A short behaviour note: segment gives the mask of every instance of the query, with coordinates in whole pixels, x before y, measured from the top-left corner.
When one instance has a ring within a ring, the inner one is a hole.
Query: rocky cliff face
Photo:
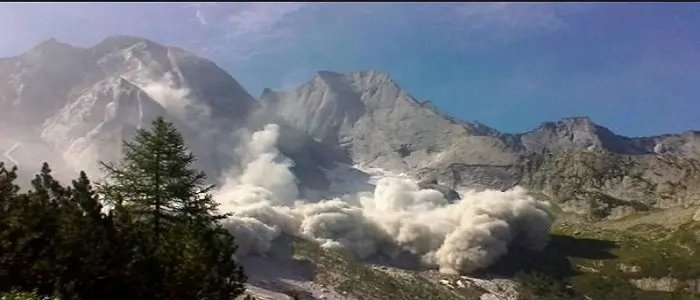
[[[554,123],[546,123],[539,128],[520,136],[523,146],[527,150],[518,176],[521,184],[542,192],[561,205],[562,210],[588,214],[590,218],[610,217],[615,218],[637,211],[691,204],[700,202],[700,166],[698,159],[698,133],[688,132],[678,135],[668,135],[653,137],[630,138],[616,135],[606,128],[596,125],[588,118],[573,118]]]
[[[100,159],[118,157],[120,153],[121,140],[126,140],[140,128],[157,117],[167,115],[164,109],[144,92],[126,80],[120,77],[113,77],[98,82],[81,93],[76,93],[74,100],[69,102],[54,115],[46,120],[41,131],[41,138],[59,153],[63,154],[62,157],[73,169],[86,171],[93,174],[99,172],[94,162]]]
[[[69,170],[86,169],[96,174],[95,160],[113,160],[120,154],[118,144],[155,117],[162,116],[174,121],[197,156],[203,169],[214,178],[231,165],[230,133],[243,126],[258,127],[269,121],[279,122],[282,134],[279,148],[298,163],[294,169],[305,187],[320,190],[327,188],[330,182],[321,170],[333,168],[337,162],[375,167],[408,173],[430,186],[450,193],[450,189],[473,188],[507,189],[517,185],[526,186],[539,195],[556,201],[563,210],[586,214],[592,218],[623,216],[631,212],[700,202],[700,132],[633,138],[620,136],[584,117],[548,122],[533,130],[520,134],[504,134],[488,126],[457,120],[441,112],[431,102],[419,102],[384,74],[373,70],[342,74],[322,70],[307,83],[293,90],[277,92],[267,89],[257,102],[231,76],[213,63],[178,48],[168,47],[140,38],[115,35],[89,48],[79,48],[54,40],[47,41],[21,55],[0,60],[0,144],[12,145],[18,140],[33,141],[32,151],[43,148],[41,156],[62,159]]]
[[[263,106],[313,138],[317,142],[338,147],[356,163],[409,173],[425,182],[435,182],[453,189],[468,188],[490,188],[507,189],[520,184],[560,204],[561,209],[595,218],[623,216],[632,212],[700,202],[699,135],[695,132],[654,137],[631,138],[618,135],[584,117],[569,118],[555,122],[546,122],[534,130],[520,134],[503,134],[487,126],[459,121],[441,113],[429,103],[421,103],[402,90],[385,74],[373,71],[342,74],[324,71],[318,73],[313,79],[295,90],[282,92],[265,91],[261,100]]]
[[[453,119],[440,113],[429,104],[419,102],[397,86],[387,75],[373,71],[344,74],[322,71],[306,84],[293,91],[276,93],[272,92],[265,93],[261,100],[263,106],[279,115],[295,127],[306,132],[315,140],[321,143],[335,145],[343,149],[357,163],[407,172],[428,168],[440,168],[454,163],[473,164],[506,165],[517,162],[518,157],[499,136],[492,136],[493,130]]]
[[[227,140],[230,132],[241,126],[247,115],[256,108],[257,102],[228,74],[210,61],[195,56],[181,49],[163,46],[148,40],[125,36],[113,36],[89,48],[79,48],[51,39],[19,56],[0,60],[0,119],[3,125],[0,132],[7,137],[11,135],[46,143],[56,156],[64,159],[68,169],[76,170],[83,169],[97,174],[96,160],[113,160],[119,157],[121,140],[132,136],[136,129],[149,124],[156,116],[164,116],[174,122],[200,159],[200,165],[216,177],[230,162],[230,150],[211,146]],[[29,148],[26,144],[20,148]]]

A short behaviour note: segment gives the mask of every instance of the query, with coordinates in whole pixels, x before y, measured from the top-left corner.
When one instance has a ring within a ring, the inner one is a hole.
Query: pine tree
[[[58,277],[57,272],[59,272],[55,257],[56,259],[58,229],[61,217],[60,206],[66,203],[70,193],[70,189],[65,188],[51,175],[52,171],[48,163],[44,162],[39,173],[31,183],[34,190],[28,194],[29,200],[33,205],[36,212],[43,216],[31,221],[25,220],[26,224],[31,224],[30,231],[35,236],[25,246],[29,253],[33,255],[29,262],[33,265],[31,279],[38,289],[39,294],[47,295],[53,292]]]
[[[98,197],[85,173],[81,172],[80,177],[69,186],[64,187],[52,177],[50,166],[44,162],[41,172],[32,181],[33,189],[25,193],[19,193],[19,189],[13,182],[16,177],[16,167],[9,171],[0,164],[0,234],[0,291],[16,290],[35,293],[40,296],[58,295],[60,299],[122,299],[131,298],[144,299],[157,294],[148,284],[150,270],[144,266],[142,256],[138,256],[138,249],[148,248],[148,242],[133,233],[132,229],[140,227],[127,218],[118,227],[113,215],[104,213]],[[140,264],[141,269],[133,267]]]
[[[16,232],[15,228],[19,225],[14,221],[17,219],[12,208],[16,202],[19,187],[14,182],[17,178],[17,168],[16,166],[9,170],[5,168],[4,162],[0,162],[0,289],[5,290],[11,286],[13,278],[9,268],[13,252],[13,238],[12,234]]]
[[[102,207],[89,179],[85,173],[81,171],[78,180],[73,180],[69,198],[59,206],[60,219],[58,226],[56,257],[56,263],[60,268],[56,289],[62,299],[68,299],[81,295],[94,294],[96,289],[98,280],[114,270],[123,269],[123,261],[114,261],[120,257],[112,252],[115,247],[114,238],[109,238],[110,232],[114,232],[114,226],[111,221],[102,211]],[[105,293],[109,291],[103,291],[102,299]]]
[[[161,117],[153,121],[151,130],[140,129],[132,142],[123,142],[123,159],[118,163],[101,163],[109,178],[109,183],[101,185],[101,190],[112,203],[125,206],[131,212],[142,218],[148,218],[153,224],[153,231],[156,238],[161,238],[165,228],[177,218],[184,218],[209,224],[226,216],[216,214],[216,205],[210,194],[212,186],[205,186],[206,174],[191,167],[197,158],[186,148],[182,137],[172,123],[166,121]]]
[[[147,250],[136,253],[142,257],[134,262],[134,272],[147,276],[139,280],[148,288],[148,297],[154,299],[231,299],[244,292],[245,275],[233,256],[236,247],[233,237],[218,224],[218,220],[226,216],[217,214],[215,203],[210,192],[213,186],[204,185],[205,174],[192,168],[195,158],[185,145],[182,137],[172,124],[161,117],[152,122],[152,128],[139,130],[132,142],[123,142],[123,159],[116,163],[101,163],[107,175],[107,181],[99,185],[99,190],[106,200],[113,205],[120,230],[129,240],[139,236],[147,237],[152,241]],[[130,226],[135,222],[147,222],[149,230]]]
[[[96,222],[103,220],[102,206],[98,198],[96,193],[93,189],[92,184],[84,171],[80,171],[78,179],[72,182],[73,191],[72,195],[74,202],[83,214]]]
[[[7,203],[2,234],[3,248],[2,258],[0,262],[0,269],[6,270],[9,277],[5,283],[11,287],[17,287],[36,291],[43,295],[51,294],[55,286],[59,269],[55,259],[58,249],[56,244],[57,230],[60,218],[59,208],[61,203],[65,202],[70,190],[62,187],[51,175],[51,170],[48,164],[44,163],[40,172],[31,183],[35,189],[25,194],[17,194]]]
[[[11,170],[6,169],[4,163],[0,161],[0,211],[7,208],[7,206],[13,197],[15,197],[19,190],[19,186],[13,183],[17,178],[17,168],[15,165]]]

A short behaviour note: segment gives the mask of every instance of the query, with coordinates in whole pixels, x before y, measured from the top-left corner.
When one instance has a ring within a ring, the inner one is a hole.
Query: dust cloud
[[[395,177],[379,178],[373,193],[352,193],[339,198],[312,203],[300,199],[296,178],[290,169],[295,163],[281,154],[277,148],[280,127],[271,123],[262,129],[247,136],[248,142],[235,151],[242,164],[229,172],[215,196],[221,211],[234,214],[223,224],[236,236],[239,246],[238,255],[263,254],[270,249],[272,241],[283,233],[315,240],[324,247],[346,249],[362,260],[377,254],[399,260],[400,253],[409,252],[418,257],[424,266],[436,268],[445,273],[468,273],[492,264],[507,252],[512,245],[534,250],[542,249],[548,242],[551,219],[549,204],[530,197],[525,189],[518,187],[505,192],[488,190],[480,192],[461,191],[461,201],[449,203],[440,192],[433,190],[420,190],[416,182],[407,178]]]

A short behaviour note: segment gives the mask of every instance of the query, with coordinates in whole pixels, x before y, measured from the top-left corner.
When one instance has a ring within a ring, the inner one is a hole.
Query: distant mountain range
[[[520,184],[541,197],[553,200],[561,210],[593,218],[616,218],[635,211],[683,205],[700,201],[700,132],[694,131],[659,136],[630,138],[618,135],[585,117],[568,118],[555,122],[546,122],[536,129],[521,134],[506,134],[482,124],[465,122],[446,115],[429,102],[421,102],[402,89],[386,74],[372,70],[342,74],[321,70],[305,84],[288,92],[266,89],[257,101],[232,77],[214,63],[175,47],[168,47],[138,37],[112,36],[89,48],[78,48],[51,38],[18,57],[0,58],[0,151],[6,151],[18,143],[22,144],[10,154],[28,172],[35,172],[41,160],[48,160],[60,174],[82,169],[99,175],[96,161],[118,159],[121,140],[129,138],[136,130],[160,114],[175,122],[199,160],[199,166],[215,180],[236,161],[231,146],[236,144],[235,131],[241,128],[259,128],[269,121],[281,124],[280,151],[296,160],[295,171],[304,188],[323,191],[330,183],[323,170],[332,168],[338,163],[355,164],[408,173],[427,184],[449,189],[472,188],[507,189]]]

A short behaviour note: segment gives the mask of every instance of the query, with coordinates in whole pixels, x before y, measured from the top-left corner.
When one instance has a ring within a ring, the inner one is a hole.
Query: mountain
[[[64,159],[68,169],[97,171],[94,161],[118,159],[121,140],[132,135],[135,130],[160,115],[169,115],[199,155],[201,167],[209,171],[211,175],[219,175],[232,160],[227,150],[209,146],[228,138],[227,131],[241,126],[244,119],[259,104],[232,77],[212,62],[195,56],[181,49],[162,46],[146,39],[114,35],[89,48],[79,48],[51,39],[18,56],[0,60],[0,119],[4,125],[0,129],[5,136],[21,137],[46,143],[56,156]]]
[[[344,149],[357,162],[385,168],[406,171],[433,166],[441,166],[447,163],[466,163],[507,164],[517,161],[517,157],[508,151],[500,139],[487,135],[494,130],[480,128],[468,123],[455,120],[441,113],[428,104],[418,102],[394,83],[387,75],[373,71],[342,74],[322,71],[307,84],[293,91],[278,93],[268,92],[260,99],[264,107],[275,112],[297,128],[303,130],[320,143],[336,145]],[[458,148],[469,149],[467,154]]]
[[[486,126],[457,120],[442,113],[429,103],[419,101],[403,90],[386,75],[375,71],[356,72],[345,74],[322,71],[304,85],[291,91],[275,92],[267,89],[260,99],[264,108],[273,112],[298,129],[305,132],[317,142],[338,147],[356,163],[409,173],[427,182],[435,182],[453,189],[481,187],[507,189],[519,184],[525,186],[558,203],[563,210],[588,215],[593,218],[622,216],[635,211],[689,204],[700,201],[700,132],[690,132],[652,137],[631,138],[618,135],[585,117],[568,118],[555,122],[546,122],[536,129],[520,134],[504,134]]]
[[[300,87],[286,91],[264,90],[259,100],[252,97],[234,78],[212,62],[175,47],[164,46],[142,38],[113,35],[88,48],[75,47],[51,38],[23,54],[0,59],[0,151],[9,155],[1,159],[19,163],[25,179],[39,169],[39,158],[49,161],[60,179],[74,178],[77,170],[86,169],[91,176],[100,177],[97,160],[117,160],[121,142],[158,116],[164,116],[178,128],[212,182],[217,183],[239,160],[240,137],[273,122],[279,125],[280,136],[276,147],[295,163],[291,167],[304,197],[328,199],[344,192],[372,191],[369,172],[373,168],[411,175],[422,189],[437,189],[453,202],[464,189],[509,189],[521,184],[538,198],[552,202],[559,221],[549,247],[540,254],[527,253],[515,261],[506,259],[499,272],[524,264],[552,274],[550,267],[567,274],[585,274],[572,284],[577,289],[594,292],[610,282],[607,275],[633,280],[620,286],[651,290],[672,290],[666,282],[685,280],[689,286],[700,287],[700,266],[694,268],[700,248],[700,233],[697,225],[684,225],[694,220],[695,204],[700,204],[700,131],[649,137],[624,137],[582,116],[544,123],[537,128],[520,134],[503,133],[483,124],[458,120],[442,112],[431,102],[417,100],[385,74],[377,71],[341,73],[321,71]],[[483,299],[511,299],[512,284],[472,278],[403,271],[354,263],[344,255],[296,240],[298,256],[315,266],[317,278],[274,269],[299,263],[288,261],[290,254],[264,259],[273,271],[249,268],[259,287],[288,272],[292,282],[330,298],[346,299],[334,292],[360,287],[362,299],[386,298],[409,299],[416,295],[440,295],[441,299],[462,299],[479,296]],[[520,281],[552,288],[543,278],[537,277]],[[658,259],[659,253],[672,253],[672,260]],[[631,275],[620,267],[643,270]],[[668,272],[651,266],[649,262],[659,263]],[[249,261],[253,266],[264,261]]]
[[[563,210],[596,217],[622,216],[634,211],[683,205],[699,201],[700,165],[700,132],[633,138],[621,136],[585,117],[568,118],[555,122],[546,122],[536,129],[520,134],[506,134],[482,124],[461,121],[442,113],[431,102],[421,102],[402,89],[386,74],[374,70],[342,74],[321,70],[308,82],[293,90],[277,92],[266,88],[258,102],[233,78],[214,63],[175,47],[167,47],[142,38],[113,35],[88,48],[78,48],[51,38],[19,56],[0,59],[0,117],[4,136],[34,141],[64,161],[68,170],[86,169],[98,173],[93,161],[117,159],[119,142],[158,115],[165,115],[174,120],[199,158],[201,167],[216,179],[234,160],[231,149],[217,146],[235,144],[230,134],[239,128],[261,126],[270,119],[282,125],[281,150],[296,161],[295,170],[304,187],[323,191],[330,184],[321,171],[332,167],[338,162],[407,173],[420,180],[449,189],[472,188],[506,188],[522,185],[558,203]]]

